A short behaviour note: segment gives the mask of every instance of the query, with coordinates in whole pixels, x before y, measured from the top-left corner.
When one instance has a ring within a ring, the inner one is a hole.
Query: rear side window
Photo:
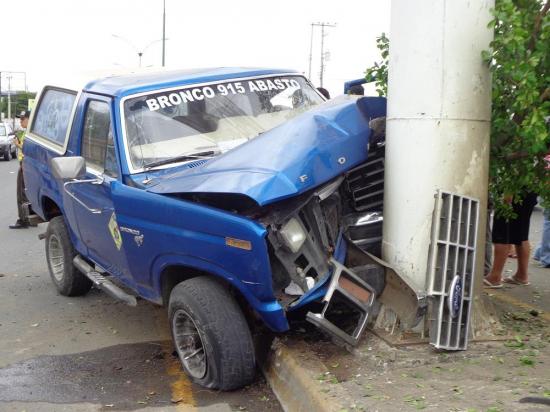
[[[93,168],[110,176],[116,177],[118,168],[117,165],[111,124],[110,109],[109,105],[104,102],[91,100],[89,103],[86,112],[84,123],[84,128],[82,138],[81,154],[86,159],[86,163]]]
[[[67,131],[71,117],[73,107],[76,97],[76,93],[71,91],[55,89],[46,89],[41,98],[37,110],[32,126],[31,133],[50,141],[61,146],[64,146]]]

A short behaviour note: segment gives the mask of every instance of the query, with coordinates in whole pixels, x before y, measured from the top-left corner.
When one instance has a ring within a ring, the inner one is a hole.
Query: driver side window
[[[89,102],[86,112],[84,123],[84,128],[82,138],[81,154],[86,159],[86,163],[92,168],[109,176],[114,177],[118,177],[118,171],[111,123],[110,108],[108,104],[104,102],[93,100]]]

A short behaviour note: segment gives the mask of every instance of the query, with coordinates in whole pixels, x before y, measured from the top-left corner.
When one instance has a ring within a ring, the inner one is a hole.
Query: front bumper
[[[387,263],[367,251],[378,251],[375,245],[379,245],[383,218],[380,212],[358,212],[345,214],[346,198],[339,189],[343,179],[338,179],[320,188],[308,198],[295,200],[281,206],[270,215],[267,222],[271,253],[273,288],[281,304],[289,312],[308,307],[307,320],[338,340],[350,345],[356,345],[370,320],[382,304],[393,311],[404,328],[411,328],[417,324],[426,311],[426,300],[424,292],[405,276],[399,274]],[[291,247],[286,227],[291,219],[299,221],[301,229],[293,229],[297,237],[303,239],[298,249]],[[292,298],[297,295],[302,295],[297,300]],[[319,301],[323,306],[317,311]],[[313,301],[318,304],[309,306]]]
[[[418,324],[427,311],[427,301],[425,293],[415,286],[413,282],[405,276],[397,274],[389,264],[362,250],[347,238],[347,254],[344,265],[331,257],[330,261],[333,271],[326,292],[322,298],[323,307],[320,312],[307,312],[306,319],[337,340],[353,346],[357,345],[371,318],[375,315],[374,311],[377,303],[385,305],[395,313],[405,328],[411,328]],[[344,316],[330,315],[331,311],[338,310],[338,306],[345,309]]]
[[[358,342],[367,325],[368,320],[376,297],[376,291],[353,271],[331,258],[330,262],[333,267],[333,272],[327,292],[322,301],[324,305],[321,313],[307,312],[306,319],[310,322],[329,334],[348,344],[355,346]],[[358,315],[352,331],[348,332],[329,318],[327,316],[336,294],[338,294],[339,298],[347,301],[348,305],[352,305]]]

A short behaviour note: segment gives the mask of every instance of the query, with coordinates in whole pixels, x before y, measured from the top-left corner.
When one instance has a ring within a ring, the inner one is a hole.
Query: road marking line
[[[193,394],[192,385],[189,379],[182,370],[179,358],[172,356],[173,349],[171,340],[165,340],[171,338],[171,334],[168,330],[168,324],[164,310],[157,310],[156,315],[157,330],[159,333],[159,337],[163,340],[161,344],[162,351],[165,357],[165,368],[167,375],[173,378],[170,383],[171,393],[171,399],[179,401],[173,405],[177,411],[186,412],[192,412],[197,411],[196,404]]]
[[[192,390],[192,384],[183,372],[178,358],[172,357],[171,345],[170,341],[163,344],[163,351],[166,357],[166,370],[167,374],[175,379],[170,384],[172,395],[172,400],[179,401],[175,405],[177,410],[183,412],[192,411],[196,411],[196,404]]]
[[[550,322],[550,313],[546,313],[541,309],[520,300],[504,292],[496,290],[491,290],[491,293],[488,292],[489,296],[495,297],[497,299],[503,302],[508,303],[526,310],[535,310],[539,313],[538,317],[542,318],[545,320]]]

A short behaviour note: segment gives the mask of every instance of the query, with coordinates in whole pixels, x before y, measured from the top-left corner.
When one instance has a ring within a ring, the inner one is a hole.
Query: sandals
[[[484,277],[483,282],[485,288],[494,289],[498,289],[503,288],[503,287],[502,283],[495,284],[490,282],[490,281],[485,278]]]
[[[513,285],[526,286],[530,285],[530,283],[529,281],[525,282],[519,281],[515,276],[511,276],[511,277],[504,278],[503,281],[505,283],[511,284]]]

